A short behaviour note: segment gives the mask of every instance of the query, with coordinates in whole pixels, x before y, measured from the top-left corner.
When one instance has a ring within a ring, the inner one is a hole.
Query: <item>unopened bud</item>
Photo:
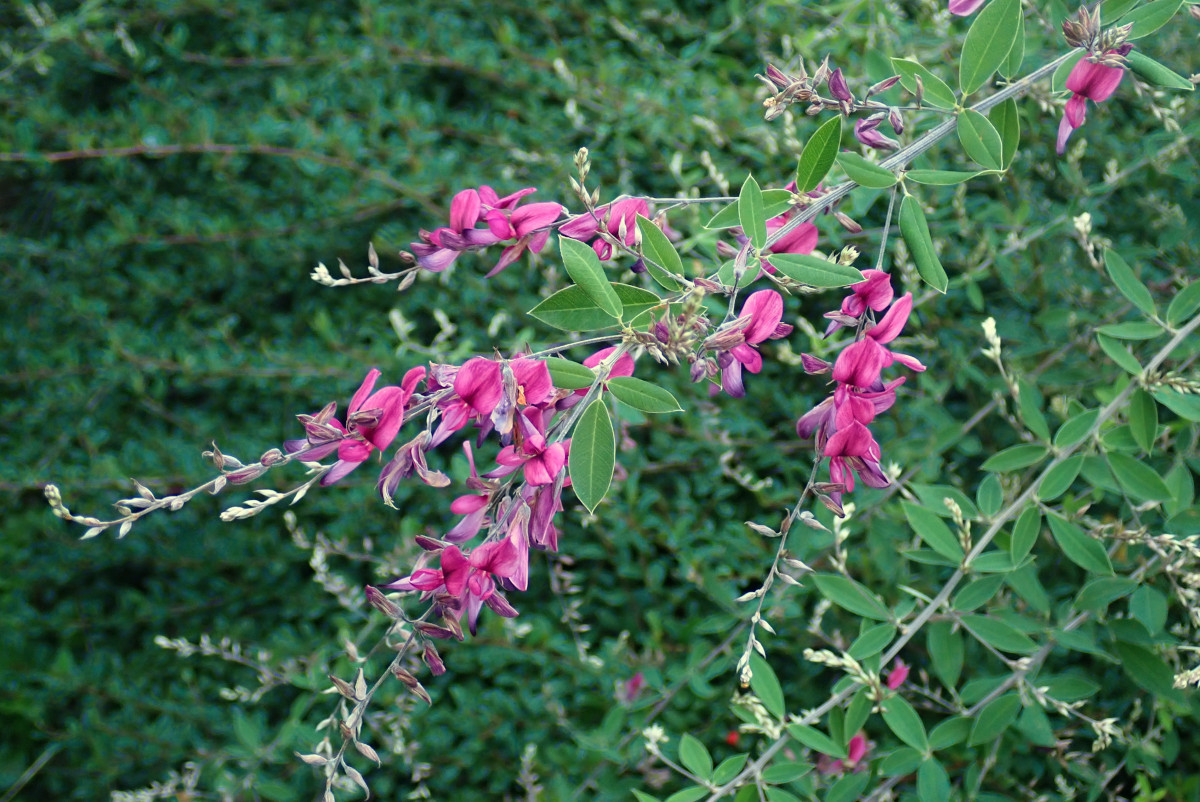
[[[863,229],[859,224],[843,212],[837,211],[833,214],[840,225],[847,231],[854,234],[861,233]]]
[[[823,85],[829,76],[830,72],[828,65],[828,55],[823,60],[821,64],[814,73],[812,80],[812,85],[815,86]]]
[[[744,523],[755,532],[760,535],[773,538],[781,536],[780,533],[764,525],[748,521]]]
[[[397,618],[400,614],[399,608],[387,598],[383,593],[373,586],[368,585],[365,589],[365,594],[369,604],[376,609],[386,615],[392,618]]]
[[[840,68],[834,70],[829,76],[828,83],[830,93],[836,100],[849,102],[853,100],[853,96],[849,89],[844,76]]]
[[[445,673],[446,669],[445,665],[436,649],[430,644],[426,644],[423,654],[423,660],[434,676],[440,676]]]
[[[904,130],[904,123],[903,118],[898,109],[894,108],[889,108],[888,117],[889,123],[895,133],[898,135],[902,134]]]
[[[279,463],[284,459],[284,454],[277,448],[272,448],[263,454],[259,460],[262,465],[269,467]]]
[[[866,91],[866,97],[870,97],[888,90],[894,86],[900,80],[900,76],[896,75],[884,80],[873,85]]]

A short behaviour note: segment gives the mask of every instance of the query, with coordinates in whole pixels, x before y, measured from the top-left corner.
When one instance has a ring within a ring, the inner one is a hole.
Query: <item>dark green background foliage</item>
[[[556,341],[522,312],[565,282],[551,251],[484,282],[493,254],[461,257],[453,271],[398,296],[387,285],[328,290],[307,279],[317,261],[361,267],[373,240],[388,270],[419,229],[443,224],[453,192],[487,182],[502,193],[537,185],[535,200],[570,200],[567,178],[575,149],[588,146],[602,195],[721,194],[700,160],[705,151],[736,188],[749,170],[766,186],[783,186],[814,120],[762,122],[757,73],[766,61],[831,54],[859,89],[888,75],[887,56],[915,57],[937,70],[955,58],[964,23],[930,22],[935,3],[904,2],[894,17],[879,2],[805,3],[242,2],[97,0],[26,14],[18,2],[0,8],[0,290],[3,536],[0,540],[0,792],[22,779],[21,799],[91,799],[153,782],[192,759],[202,766],[201,788],[242,798],[312,798],[320,779],[291,753],[311,750],[331,699],[317,695],[328,671],[351,675],[341,642],[373,643],[383,624],[368,608],[347,609],[319,587],[277,510],[227,525],[216,514],[245,493],[235,490],[141,522],[127,538],[87,540],[49,515],[40,487],[55,480],[75,512],[98,513],[137,477],[161,494],[200,484],[210,473],[199,454],[212,441],[246,461],[300,432],[293,415],[347,399],[371,365],[393,382],[411,365]],[[717,752],[737,720],[727,707],[745,612],[730,600],[758,584],[774,549],[741,521],[775,524],[808,477],[812,453],[794,437],[793,421],[827,392],[795,368],[770,358],[743,402],[715,399],[643,359],[638,374],[669,385],[689,411],[626,429],[631,447],[618,455],[628,474],[590,523],[571,498],[561,540],[580,592],[555,598],[539,557],[515,627],[488,618],[479,639],[444,649],[449,675],[426,683],[435,702],[403,718],[404,738],[417,745],[368,775],[381,799],[408,793],[413,763],[426,763],[434,799],[518,795],[517,773],[527,743],[548,797],[620,798],[649,783],[636,733],[663,699],[658,721],[672,733],[691,731]],[[1077,162],[1053,158],[1054,114],[1022,102],[1024,147],[1010,176],[922,192],[952,285],[946,297],[923,299],[903,345],[930,367],[875,426],[886,455],[914,482],[955,485],[974,498],[983,459],[1022,437],[998,411],[964,429],[1004,385],[982,356],[981,320],[996,317],[1011,370],[1024,377],[1036,367],[1052,431],[1075,401],[1094,407],[1122,376],[1095,348],[1092,326],[1130,317],[1129,307],[1076,244],[1070,218],[1084,211],[1164,300],[1197,265],[1195,158],[1185,145],[1200,129],[1189,97],[1173,134],[1150,112],[1175,98],[1136,92],[1131,80],[1074,135],[1090,144]],[[387,569],[331,555],[331,567],[352,587],[392,577],[413,559],[412,534],[446,529],[449,494],[404,487],[395,512],[378,503],[366,468],[334,488],[313,493],[297,508],[301,527],[382,557]],[[851,572],[895,604],[901,584],[936,588],[941,569],[899,559],[911,536],[896,503],[859,491]],[[795,711],[823,701],[834,679],[800,658],[817,595],[805,588],[779,597],[770,657]],[[211,657],[182,658],[153,644],[158,634],[197,641],[205,633],[238,641],[289,678],[254,704],[221,699],[221,688],[255,686],[255,670]],[[1094,717],[1127,716],[1134,697],[1117,665],[1064,651],[1053,671],[1084,671],[1102,687]],[[853,242],[872,260],[887,202],[886,192],[860,191],[843,205],[867,230],[853,238],[823,219],[822,248]],[[1038,562],[1046,609],[1010,593],[994,605],[1040,617],[1072,597],[1083,575],[1049,557]],[[1197,71],[1194,24],[1185,16],[1144,43],[1146,51],[1184,75]],[[1050,778],[1045,755],[1019,738],[1001,753],[993,791]],[[1054,2],[1028,19],[1027,69],[1062,51],[1052,31],[1067,10]],[[1184,721],[1157,785],[1194,794],[1197,767]],[[789,316],[817,320],[839,294],[789,301]],[[631,707],[618,703],[613,688],[641,670],[650,686]],[[689,241],[684,263],[714,268],[712,235]],[[1003,673],[977,645],[968,648],[968,680]],[[575,602],[586,625],[587,660],[561,613]],[[823,568],[829,537],[794,542],[800,556]],[[945,145],[917,167],[953,167],[957,145]],[[432,459],[461,479],[463,459],[449,447]],[[708,212],[685,211],[671,222],[691,234]],[[413,325],[402,343],[387,316],[394,309]],[[282,491],[301,478],[295,471],[262,481]],[[1121,508],[1081,490],[1099,516]],[[919,639],[905,658],[928,669]],[[794,351],[817,347],[797,332]],[[458,328],[448,337],[434,310]],[[735,633],[732,647],[701,661]]]

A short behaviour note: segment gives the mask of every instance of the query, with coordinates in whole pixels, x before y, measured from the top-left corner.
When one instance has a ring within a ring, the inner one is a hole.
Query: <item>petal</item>
[[[558,232],[565,237],[580,240],[590,240],[598,230],[597,217],[603,217],[607,207],[601,207],[595,210],[595,216],[589,213],[582,214],[570,220],[559,227]]]
[[[985,0],[950,0],[949,5],[949,11],[953,14],[959,16],[966,16],[972,14],[982,6]]]
[[[503,211],[494,210],[487,213],[486,218],[489,231],[499,241],[513,239],[519,236]]]
[[[731,359],[728,364],[722,371],[722,389],[731,396],[737,398],[744,397],[745,393],[744,386],[742,379],[742,367],[739,361]]]
[[[907,293],[894,303],[878,324],[867,332],[867,336],[878,343],[888,343],[895,339],[903,329],[911,312],[913,302],[911,293]]]
[[[483,357],[475,357],[466,362],[455,377],[454,389],[461,399],[473,408],[475,412],[481,415],[489,415],[499,402],[503,392],[501,384],[501,368],[497,362]]]
[[[320,484],[323,488],[329,486],[339,481],[362,464],[362,461],[338,461],[321,479]]]
[[[526,358],[520,358],[509,363],[519,387],[523,389],[523,394],[526,404],[533,405],[540,404],[550,396],[554,389],[545,360]]]
[[[1059,126],[1056,143],[1056,154],[1060,156],[1064,154],[1067,142],[1074,129],[1064,114]]]
[[[479,193],[473,189],[468,189],[457,193],[451,203],[450,220],[450,227],[456,231],[461,232],[474,227],[479,218],[481,203]]]
[[[783,307],[782,297],[776,292],[772,290],[761,290],[750,295],[743,306],[738,318],[751,317],[751,322],[744,331],[745,342],[753,344],[760,342],[768,338],[782,319]]]
[[[760,372],[763,364],[761,355],[756,348],[747,344],[743,343],[731,348],[729,353],[749,371],[756,374]]]
[[[803,223],[786,234],[768,250],[774,253],[784,253],[807,254],[812,252],[818,241],[818,231],[815,225],[811,223]],[[782,227],[782,223],[774,228]],[[768,222],[768,229],[772,228]]]
[[[511,223],[518,236],[524,236],[538,229],[551,225],[562,213],[563,208],[560,204],[551,202],[542,202],[523,206],[514,210],[511,217]]]
[[[368,373],[350,401],[348,409],[348,415],[358,411],[361,408],[364,401],[371,393],[376,381],[381,374],[378,369],[372,368]]]
[[[1087,101],[1084,95],[1078,94],[1074,94],[1068,101],[1064,109],[1065,117],[1073,128],[1079,128],[1084,124],[1086,117],[1086,107]]]

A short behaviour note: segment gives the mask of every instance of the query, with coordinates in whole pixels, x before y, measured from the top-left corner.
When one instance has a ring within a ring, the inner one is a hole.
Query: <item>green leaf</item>
[[[1020,115],[1014,98],[1009,99],[994,107],[989,113],[988,118],[1001,136],[1002,167],[1006,171],[1010,166],[1018,149],[1020,138]]]
[[[896,72],[900,74],[901,83],[908,92],[915,95],[917,91],[916,77],[920,77],[924,92],[924,102],[929,105],[946,110],[954,109],[957,103],[957,98],[952,89],[943,81],[917,62],[898,58],[892,58],[891,62]]]
[[[555,328],[567,331],[589,331],[617,325],[618,321],[599,306],[595,300],[581,287],[573,285],[555,293],[541,302],[527,314]],[[622,305],[624,312],[630,319],[663,303],[657,295],[644,289],[625,284],[613,283],[611,287]]]
[[[1140,363],[1123,344],[1099,331],[1096,336],[1097,341],[1106,354],[1120,367],[1133,375],[1140,375],[1142,370]]]
[[[1101,21],[1104,26],[1110,25],[1118,20],[1139,2],[1139,0],[1104,0],[1101,6]]]
[[[1127,577],[1101,577],[1089,581],[1077,595],[1073,605],[1076,610],[1104,614],[1111,603],[1132,593],[1138,586],[1138,582]]]
[[[1049,427],[1041,410],[1042,402],[1042,396],[1033,379],[1020,380],[1018,395],[1021,417],[1030,431],[1042,441],[1049,442],[1050,438]]]
[[[889,170],[874,163],[857,154],[844,152],[836,155],[836,160],[850,179],[861,186],[869,188],[887,188],[896,184],[898,180],[897,175]]]
[[[773,764],[765,768],[762,773],[763,782],[770,784],[785,784],[793,782],[807,775],[812,770],[812,766],[803,762],[783,762]]]
[[[869,718],[875,705],[870,689],[864,687],[855,693],[846,709],[845,718],[843,724],[843,733],[847,742],[853,738],[855,734],[859,732]]]
[[[672,291],[680,289],[679,283],[668,274],[683,275],[684,270],[682,260],[670,240],[657,225],[639,213],[635,219],[641,238],[641,246],[647,271],[656,282],[665,289]]]
[[[989,171],[955,171],[941,170],[915,169],[905,172],[905,178],[919,184],[942,186],[949,186],[964,183],[978,176],[990,174]]]
[[[1151,293],[1148,289],[1136,276],[1125,260],[1115,251],[1107,248],[1104,253],[1104,260],[1108,274],[1119,291],[1140,310],[1148,316],[1154,316],[1157,312]]]
[[[1130,426],[1134,439],[1143,450],[1148,453],[1152,451],[1158,429],[1157,404],[1151,395],[1142,388],[1137,388],[1130,397],[1129,416]]]
[[[891,617],[889,612],[873,593],[854,580],[839,575],[819,573],[812,575],[820,593],[835,604],[855,614],[876,620],[887,621]]]
[[[661,802],[658,798],[636,789],[632,789],[632,792],[637,802]]]
[[[974,580],[963,587],[955,596],[952,603],[953,609],[959,612],[969,612],[987,603],[995,594],[1004,583],[1005,578],[1001,573]]]
[[[767,233],[765,223],[767,219],[762,191],[752,175],[748,175],[739,193],[738,208],[738,219],[743,230],[755,249],[762,249],[766,243]]]
[[[998,697],[987,704],[980,712],[972,729],[968,742],[968,746],[975,746],[989,742],[1000,736],[1015,720],[1021,707],[1020,696],[1014,692],[1009,692]]]
[[[994,474],[989,474],[981,482],[977,490],[976,498],[980,511],[984,516],[989,517],[996,515],[1002,508],[1004,500],[1004,493],[1001,483]]]
[[[712,782],[718,785],[723,785],[733,780],[742,770],[745,766],[748,760],[748,754],[738,754],[725,759],[717,766],[712,775]]]
[[[1194,395],[1186,395],[1170,389],[1157,389],[1152,391],[1153,398],[1181,417],[1188,420],[1200,422],[1200,396]]]
[[[794,723],[786,727],[789,734],[797,741],[812,750],[832,757],[844,759],[847,755],[845,748],[823,733],[810,726]]]
[[[1041,501],[1051,501],[1059,497],[1068,489],[1078,476],[1084,460],[1083,455],[1074,455],[1049,469],[1044,475],[1037,489],[1037,498]]]
[[[1166,624],[1168,613],[1168,604],[1166,596],[1160,591],[1155,588],[1143,585],[1138,587],[1133,593],[1129,601],[1129,611],[1132,616],[1143,624],[1151,635],[1161,632]]]
[[[1135,9],[1126,15],[1122,21],[1123,26],[1131,23],[1133,27],[1128,37],[1129,41],[1140,39],[1156,31],[1172,19],[1182,5],[1182,0],[1155,0]]]
[[[622,303],[606,277],[597,255],[593,249],[585,243],[560,235],[559,240],[560,251],[566,271],[571,278],[596,304],[602,310],[613,318],[620,318],[622,313]]]
[[[951,786],[949,777],[945,769],[937,759],[930,757],[922,762],[917,773],[917,795],[920,802],[944,802],[951,798]]]
[[[818,128],[806,143],[799,159],[796,176],[797,192],[806,193],[816,188],[824,178],[832,166],[840,147],[842,128],[841,115],[836,115]]]
[[[952,622],[945,620],[930,622],[926,627],[927,646],[933,665],[933,671],[948,689],[953,690],[956,686],[960,677],[964,658],[964,647],[963,638],[960,632],[954,631]]]
[[[1072,417],[1063,423],[1055,434],[1053,444],[1057,449],[1066,449],[1080,442],[1091,430],[1094,425],[1099,413],[1097,409],[1087,410]]]
[[[1166,318],[1169,325],[1176,327],[1188,321],[1191,317],[1200,307],[1200,281],[1193,281],[1177,293],[1169,305]]]
[[[883,758],[879,765],[878,769],[881,775],[887,777],[906,775],[916,771],[922,760],[922,755],[918,750],[905,746],[897,749]]]
[[[578,363],[561,358],[550,358],[545,361],[554,387],[558,389],[570,390],[590,388],[593,383],[597,374],[590,368]]]
[[[1075,525],[1055,514],[1050,514],[1047,519],[1054,537],[1064,554],[1078,566],[1091,573],[1103,575],[1113,575],[1112,565],[1103,546],[1097,541],[1091,538]]]
[[[891,731],[904,743],[923,752],[928,751],[928,740],[924,726],[919,716],[909,703],[902,696],[894,695],[884,700],[881,706],[883,719]]]
[[[936,751],[947,748],[963,741],[968,737],[974,721],[961,715],[942,720],[930,733],[929,738],[931,748]]]
[[[1018,23],[1017,32],[1014,43],[1003,64],[998,68],[1000,73],[1004,78],[1011,79],[1018,75],[1025,55],[1025,28],[1023,14],[1018,11]]]
[[[984,471],[991,471],[999,473],[1014,471],[1034,465],[1042,461],[1049,452],[1048,447],[1032,444],[1022,444],[1007,448],[995,454],[986,460],[981,467]]]
[[[997,69],[1004,65],[1018,35],[1021,19],[1021,0],[992,0],[976,17],[969,30],[963,45],[959,68],[959,84],[964,96],[971,95],[985,85]]]
[[[990,170],[1002,170],[1004,165],[1004,154],[1001,136],[991,122],[981,114],[971,109],[966,109],[960,114],[957,129],[959,140],[968,156],[979,164]]]
[[[869,628],[862,632],[847,650],[847,654],[860,662],[881,652],[894,638],[897,632],[896,627],[889,623],[882,623]]]
[[[921,278],[934,289],[944,294],[948,286],[948,278],[934,247],[924,212],[921,208],[919,200],[915,196],[907,195],[902,201],[899,216],[899,222],[901,234],[913,258]]]
[[[793,193],[788,190],[779,189],[762,190],[764,213],[767,219],[777,216],[790,209]],[[734,202],[725,207],[706,223],[704,228],[713,229],[721,229],[741,226],[738,214],[738,203]]]
[[[1154,653],[1140,646],[1119,641],[1113,644],[1123,668],[1133,682],[1148,692],[1174,699],[1182,700],[1183,696],[1179,689],[1173,687],[1174,672]]]
[[[1014,563],[1019,563],[1027,556],[1035,544],[1040,534],[1042,521],[1040,510],[1035,505],[1031,505],[1022,512],[1013,528],[1010,544],[1010,556]]]
[[[977,615],[967,615],[962,617],[962,623],[975,637],[1000,651],[1018,654],[1028,654],[1036,651],[1036,643],[1026,635],[1010,625],[998,619]]]
[[[569,470],[573,488],[579,500],[591,513],[608,492],[615,466],[615,435],[609,411],[603,399],[597,399],[588,404],[572,431],[571,447],[569,458]]]
[[[713,764],[711,756],[703,743],[689,733],[681,734],[679,745],[679,755],[681,764],[693,774],[703,780],[709,780],[713,771]]]
[[[864,281],[862,273],[856,268],[831,262],[825,259],[807,254],[799,254],[784,253],[770,255],[770,263],[777,271],[794,280],[818,288],[837,288]]]
[[[906,517],[913,530],[933,549],[949,559],[954,560],[956,564],[961,562],[964,556],[964,552],[958,538],[938,516],[923,507],[905,501],[902,505]]]
[[[619,400],[640,411],[648,413],[661,413],[683,411],[678,401],[670,392],[649,382],[632,377],[612,377],[607,381],[608,389]]]
[[[827,792],[823,802],[857,802],[863,798],[863,792],[873,776],[868,772],[857,773],[851,772],[839,779]],[[767,791],[774,790],[768,787]],[[775,802],[773,799],[767,802]]]
[[[1142,462],[1122,453],[1116,452],[1109,452],[1105,455],[1110,468],[1123,489],[1140,501],[1169,501],[1172,495],[1166,484],[1154,469]]]
[[[1166,88],[1187,91],[1193,91],[1195,87],[1190,80],[1138,51],[1134,50],[1127,54],[1126,59],[1131,70],[1149,83]]]
[[[710,794],[706,787],[698,785],[683,789],[674,793],[667,798],[666,802],[697,802]]]
[[[1147,340],[1157,338],[1166,332],[1154,322],[1135,322],[1111,324],[1100,327],[1097,331],[1106,336],[1123,340]]]
[[[781,685],[771,665],[759,655],[752,654],[750,664],[752,670],[751,689],[767,710],[776,718],[781,720],[785,717],[786,711],[785,701]]]

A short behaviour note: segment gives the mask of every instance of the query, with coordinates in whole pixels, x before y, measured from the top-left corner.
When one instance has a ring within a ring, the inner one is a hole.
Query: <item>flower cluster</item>
[[[336,403],[313,415],[299,415],[307,437],[285,442],[285,451],[313,462],[336,453],[337,459],[323,474],[321,485],[335,484],[368,459],[374,451],[387,451],[406,422],[423,413],[428,423],[381,468],[377,488],[388,504],[402,479],[416,475],[429,486],[449,486],[449,477],[428,467],[426,454],[469,425],[475,429],[479,443],[494,434],[500,445],[493,470],[479,474],[470,442],[463,443],[471,472],[465,484],[471,492],[453,499],[449,510],[461,519],[440,538],[420,536],[417,543],[426,551],[411,574],[379,587],[385,590],[421,592],[444,618],[456,623],[465,617],[473,634],[483,606],[505,617],[518,614],[501,592],[527,589],[529,549],[557,551],[558,532],[553,519],[562,508],[561,493],[570,483],[566,468],[571,440],[554,434],[557,414],[577,404],[586,392],[554,388],[545,360],[520,355],[510,359],[473,358],[461,365],[433,364],[408,370],[400,385],[374,389],[381,372],[372,368],[351,400],[344,424],[336,419]],[[607,376],[632,375],[632,357],[622,353],[610,366]],[[613,357],[614,347],[590,356],[584,363],[592,368]],[[484,542],[468,551],[459,547],[486,530]]]
[[[419,242],[411,243],[410,248],[420,268],[433,272],[441,272],[451,265],[460,253],[478,250],[500,243],[506,244],[499,261],[487,275],[493,276],[508,267],[527,250],[536,253],[541,251],[548,240],[550,228],[564,210],[560,204],[551,202],[533,203],[523,206],[518,205],[524,197],[536,191],[533,187],[523,189],[502,198],[488,185],[477,189],[467,189],[456,194],[451,203],[449,226],[419,233]]]
[[[893,302],[894,294],[889,275],[878,270],[866,270],[863,281],[852,285],[839,311],[826,314],[831,321],[827,334],[843,326],[856,326],[857,337],[839,353],[833,364],[807,354],[802,355],[804,369],[811,374],[830,374],[836,385],[834,393],[797,420],[797,433],[802,439],[814,438],[817,454],[829,458],[830,481],[834,484],[828,495],[821,500],[840,515],[842,492],[853,492],[856,477],[869,486],[879,488],[888,486],[891,482],[881,468],[881,450],[868,428],[876,415],[890,408],[895,402],[895,389],[906,380],[902,376],[884,385],[881,375],[883,369],[897,362],[915,371],[925,371],[925,366],[914,357],[892,351],[886,346],[897,337],[908,320],[912,307],[911,292]],[[871,312],[887,312],[875,323]]]

